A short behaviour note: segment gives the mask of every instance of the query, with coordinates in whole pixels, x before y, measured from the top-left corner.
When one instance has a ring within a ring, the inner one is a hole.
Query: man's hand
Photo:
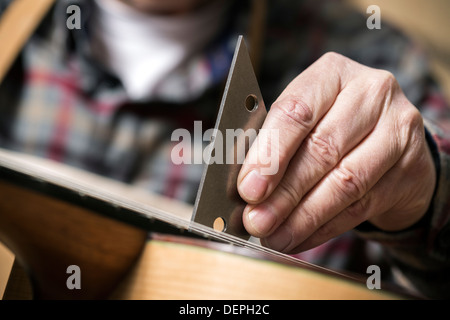
[[[291,253],[307,250],[347,231],[367,220],[377,227],[387,231],[397,231],[411,226],[422,217],[429,207],[436,181],[435,168],[425,139],[423,121],[419,112],[405,97],[393,75],[388,72],[366,67],[336,53],[327,53],[292,81],[272,106],[263,125],[263,129],[279,130],[279,146],[270,150],[278,153],[279,169],[275,175],[262,175],[260,166],[256,165],[261,148],[251,147],[238,177],[238,189],[241,196],[248,204],[243,214],[244,225],[249,233],[260,238],[263,244],[276,250]],[[278,141],[264,141],[268,148]]]

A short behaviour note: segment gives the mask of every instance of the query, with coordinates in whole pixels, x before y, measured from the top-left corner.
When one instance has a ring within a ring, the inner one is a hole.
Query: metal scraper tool
[[[246,204],[240,197],[237,190],[237,178],[243,159],[238,157],[244,148],[245,155],[254,139],[251,133],[260,130],[267,113],[247,48],[241,35],[238,40],[219,110],[214,131],[212,135],[211,144],[207,147],[211,152],[210,162],[206,164],[200,184],[191,221],[212,228],[217,232],[229,234],[248,240],[250,236],[245,230],[242,220],[242,214]],[[221,152],[223,157],[217,157]]]

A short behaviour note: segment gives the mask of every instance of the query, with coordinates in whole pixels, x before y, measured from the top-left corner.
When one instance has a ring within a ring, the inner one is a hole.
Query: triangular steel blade
[[[258,132],[262,125],[267,113],[263,99],[243,37],[241,35],[238,40],[225,88],[217,118],[215,128],[209,148],[213,151],[211,162],[206,164],[196,199],[192,221],[211,228],[219,232],[224,232],[245,239],[250,237],[243,226],[242,214],[246,204],[240,197],[237,190],[237,176],[242,165],[243,157],[237,158],[242,152],[246,153],[253,140],[252,132]],[[222,152],[222,163],[220,163],[220,152]],[[226,161],[231,159],[234,154],[234,161]],[[235,140],[233,135],[238,136]]]

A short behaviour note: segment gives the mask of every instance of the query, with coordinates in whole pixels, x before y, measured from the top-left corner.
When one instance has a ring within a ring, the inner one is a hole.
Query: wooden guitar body
[[[18,263],[24,268],[28,275],[33,289],[33,298],[44,299],[92,299],[105,298],[113,289],[135,262],[143,248],[148,234],[143,230],[116,220],[108,218],[50,197],[3,182],[0,185],[0,192],[2,199],[0,203],[0,239],[15,255]],[[67,268],[72,265],[79,266],[81,273],[81,289],[68,289],[66,282],[68,277]]]
[[[58,165],[59,180],[64,180],[63,171],[79,178],[78,182],[92,180],[91,186],[100,190],[110,189],[109,201],[102,200],[102,194],[92,195],[86,187],[87,193],[53,184],[3,167],[0,171],[0,240],[10,248],[30,279],[32,290],[32,298],[39,299],[394,299],[405,297],[387,291],[369,290],[363,280],[349,277],[290,258],[227,242],[208,234],[193,233],[187,229],[192,207],[145,193],[108,180]],[[143,198],[163,211],[177,212],[175,223],[160,220],[156,217],[140,215],[145,209],[132,211]],[[67,282],[72,273],[67,270],[72,265],[79,266],[81,285],[79,289],[68,286]],[[130,201],[119,201],[121,195]],[[40,168],[45,164],[47,169],[50,163],[42,162]],[[181,221],[187,222],[183,227]]]

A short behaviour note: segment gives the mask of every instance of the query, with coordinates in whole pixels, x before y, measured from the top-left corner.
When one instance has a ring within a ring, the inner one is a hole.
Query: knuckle
[[[323,239],[328,239],[326,240],[333,238],[336,234],[336,228],[332,222],[331,221],[327,223],[326,223],[318,228],[316,232],[317,236],[318,236]]]
[[[408,147],[413,147],[413,150],[422,144],[417,142],[424,142],[424,121],[422,116],[418,109],[409,102],[406,97],[401,95],[395,102],[395,113],[392,119],[394,128],[394,138],[397,146],[400,153],[407,151]]]
[[[357,174],[353,170],[341,166],[337,168],[333,171],[334,175],[334,180],[335,186],[339,195],[345,199],[352,199],[357,200],[361,198],[365,193],[367,189],[367,183]]]
[[[411,107],[406,111],[401,113],[400,122],[402,125],[406,127],[414,130],[423,128],[423,119],[420,113],[415,107]]]
[[[305,146],[308,152],[315,162],[326,168],[330,168],[334,167],[340,158],[340,154],[339,150],[334,141],[332,137],[323,138],[315,134],[311,134]]]
[[[396,122],[398,127],[396,132],[400,133],[397,135],[401,137],[400,147],[402,152],[405,152],[408,147],[418,148],[421,144],[416,142],[424,140],[424,128],[423,119],[419,111],[415,107],[411,107],[409,110],[401,112]]]
[[[279,186],[280,190],[280,194],[290,203],[291,207],[293,207],[297,206],[300,201],[302,197],[302,193],[299,189],[292,185],[292,183],[286,179],[282,179],[280,182]]]
[[[391,72],[384,70],[378,70],[377,73],[376,80],[378,87],[382,89],[382,91],[390,91],[393,89],[397,87],[397,81],[395,77]]]
[[[286,121],[290,124],[296,127],[303,127],[308,129],[310,128],[314,118],[314,113],[312,107],[300,98],[296,97],[290,95],[284,99],[273,104],[272,108],[279,112],[281,119],[284,123]]]
[[[306,208],[302,208],[301,210],[301,214],[304,222],[305,228],[305,230],[312,230],[310,231],[317,230],[320,226],[321,224],[319,220],[318,216],[315,212],[310,210]]]
[[[338,53],[331,51],[324,53],[319,60],[323,63],[328,64],[338,64],[347,59],[346,57]]]
[[[368,89],[368,92],[371,92],[371,95],[377,100],[383,101],[382,106],[389,105],[394,95],[393,93],[399,87],[396,79],[392,73],[388,71],[384,70],[376,70],[372,78],[371,85]]]
[[[366,214],[368,211],[368,205],[369,201],[364,200],[364,198],[360,200],[353,203],[348,207],[344,210],[346,216],[353,221],[361,221],[365,220]]]

